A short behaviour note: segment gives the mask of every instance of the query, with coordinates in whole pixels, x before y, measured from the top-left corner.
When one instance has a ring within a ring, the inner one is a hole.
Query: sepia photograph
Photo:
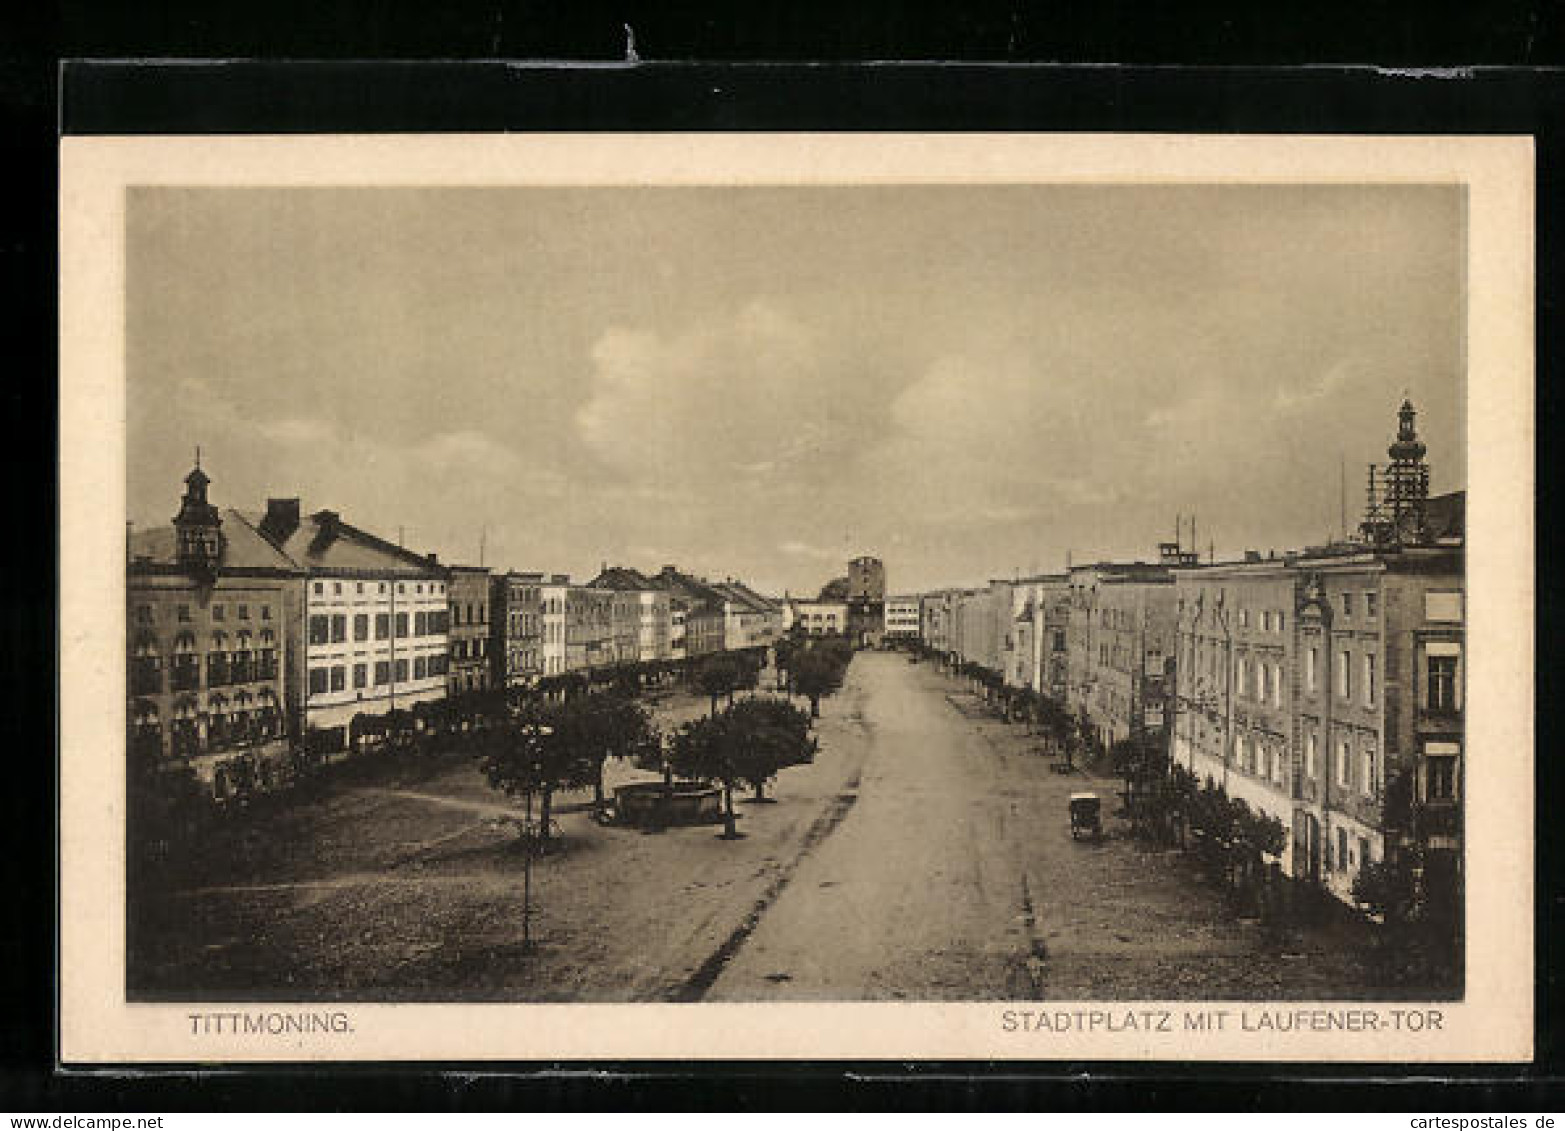
[[[107,583],[100,638],[95,742],[67,748],[64,781],[99,793],[65,821],[64,914],[97,975],[81,1008],[163,1019],[202,1058],[357,1054],[374,1006],[441,1006],[448,1027],[477,1005],[621,1010],[651,1040],[686,1017],[756,1018],[722,1055],[801,1055],[756,1034],[766,1013],[637,1013],[654,1006],[981,1006],[932,1024],[984,1056],[1126,1055],[1286,1057],[1338,1047],[1347,1058],[1525,1052],[1531,966],[1496,976],[1520,935],[1490,909],[1531,902],[1530,703],[1481,695],[1516,654],[1486,645],[1523,614],[1531,563],[1494,554],[1529,543],[1531,500],[1506,494],[1530,464],[1530,355],[1497,367],[1489,252],[1499,233],[1471,181],[1440,171],[1245,173],[1242,161],[1201,175],[1119,174],[956,176],[906,160],[873,177],[759,136],[735,143],[759,171],[689,141],[653,176],[603,138],[579,169],[518,148],[508,177],[328,160],[268,177],[268,152],[192,154],[187,176],[127,176],[114,195],[116,326],[112,401],[62,381],[110,438],[95,495],[64,495],[93,540],[77,561]],[[1502,165],[1530,208],[1530,153]],[[780,177],[760,154],[771,143],[803,173]],[[993,153],[1049,152],[1048,140],[1013,138]],[[72,858],[113,886],[72,885]],[[1499,1025],[1487,1003],[1508,994],[1519,1013]]]

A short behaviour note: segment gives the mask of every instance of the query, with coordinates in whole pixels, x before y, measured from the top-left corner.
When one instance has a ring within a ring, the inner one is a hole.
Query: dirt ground
[[[1071,840],[1065,800],[1073,790],[1097,789],[1111,812],[1113,783],[1053,772],[1021,725],[1001,723],[952,679],[894,653],[864,653],[854,660],[844,690],[823,702],[816,762],[782,772],[771,792],[775,803],[740,805],[742,840],[724,841],[708,826],[649,832],[597,825],[585,810],[591,790],[563,797],[561,850],[533,862],[531,946],[523,942],[523,854],[509,824],[517,805],[489,789],[474,763],[452,758],[416,773],[393,773],[233,822],[196,883],[157,900],[159,928],[131,966],[129,991],[139,1000],[505,1000],[534,1001],[1179,999],[1184,998],[1357,998],[1396,995],[1369,983],[1359,961],[1364,940],[1341,927],[1313,930],[1278,948],[1234,915],[1183,855],[1144,850],[1110,816],[1102,843]],[[706,711],[706,701],[678,694],[654,707],[666,728]],[[616,764],[609,783],[648,775]]]

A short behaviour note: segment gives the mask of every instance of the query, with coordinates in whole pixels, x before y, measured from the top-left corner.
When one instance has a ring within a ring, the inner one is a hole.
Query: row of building
[[[208,500],[209,477],[197,466],[189,475],[179,513],[167,527],[127,531],[127,717],[131,745],[162,758],[190,760],[202,771],[242,750],[263,755],[285,752],[291,739],[315,731],[324,746],[345,744],[353,717],[379,715],[456,695],[494,688],[533,687],[547,677],[766,646],[782,631],[783,607],[732,578],[715,583],[666,565],[654,575],[607,565],[589,582],[572,582],[568,575],[443,564],[353,526],[329,509],[304,514],[297,499],[271,499],[262,513],[217,508]]]
[[[1280,821],[1289,832],[1281,866],[1348,901],[1359,869],[1410,837],[1434,853],[1459,854],[1463,768],[1465,574],[1463,561],[1465,493],[1429,497],[1428,472],[1411,405],[1404,402],[1389,466],[1372,469],[1365,516],[1355,539],[1283,554],[1248,552],[1237,562],[1202,562],[1178,540],[1160,545],[1157,562],[1097,562],[1050,574],[924,594],[919,599],[919,637],[941,655],[998,672],[1007,684],[1047,694],[1092,730],[1105,747],[1132,737],[1163,744],[1174,762]]]

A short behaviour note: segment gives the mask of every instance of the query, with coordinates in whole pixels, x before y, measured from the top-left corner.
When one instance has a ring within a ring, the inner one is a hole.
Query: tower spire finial
[[[201,447],[198,442],[195,447],[195,466],[199,471],[201,464]]]

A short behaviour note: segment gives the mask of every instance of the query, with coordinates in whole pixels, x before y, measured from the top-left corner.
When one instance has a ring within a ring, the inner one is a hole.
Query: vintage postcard
[[[973,135],[607,135],[64,138],[61,153],[61,1058],[65,1063],[344,1060],[810,1059],[1520,1061],[1532,1057],[1533,154],[1528,138]]]

